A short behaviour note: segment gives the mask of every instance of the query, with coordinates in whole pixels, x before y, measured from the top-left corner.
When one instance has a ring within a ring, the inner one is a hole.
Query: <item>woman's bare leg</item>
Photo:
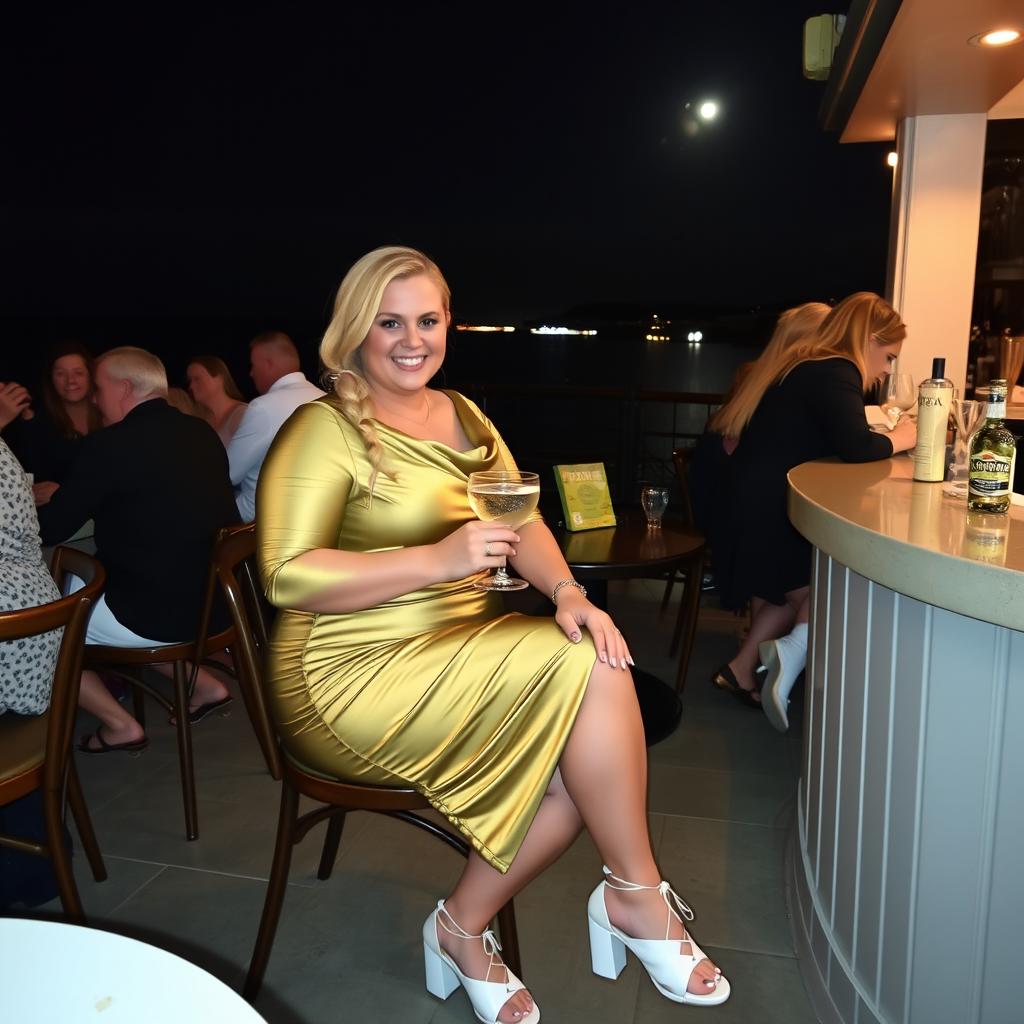
[[[752,598],[752,612],[750,629],[743,643],[729,664],[741,687],[750,690],[755,688],[755,671],[759,662],[758,645],[764,641],[778,638],[789,632],[795,622],[795,611],[787,596],[787,604],[776,605],[759,598]]]
[[[552,784],[508,873],[502,875],[474,854],[446,905],[461,928],[478,935],[502,906],[557,857],[574,839],[583,820],[605,862],[616,875],[640,884],[656,886],[661,877],[651,850],[646,813],[647,758],[643,727],[630,674],[597,661]],[[662,938],[665,933],[667,909],[659,892],[621,893],[609,890],[605,896],[611,921],[629,935]],[[440,930],[440,943],[470,976],[483,977],[488,962],[479,942],[461,941]],[[692,972],[689,989],[706,995],[716,974],[714,965],[706,959]],[[513,1024],[531,1005],[525,993],[519,993],[506,1004],[498,1019]],[[684,939],[683,927],[673,916],[670,937]]]
[[[80,706],[100,720],[104,742],[111,745],[136,742],[144,737],[144,730],[135,718],[115,699],[96,673],[91,670],[82,673],[79,701]],[[90,745],[95,749],[101,749],[99,744],[94,741]]]
[[[647,754],[640,712],[630,674],[596,662],[585,695],[559,764],[563,781],[606,865],[619,877],[641,885],[657,886],[662,877],[651,850],[646,808]],[[605,898],[610,920],[624,932],[635,937],[664,938],[668,912],[660,891],[620,892],[608,889]],[[688,987],[692,993],[707,994],[716,975],[715,965],[705,959],[693,970]],[[669,937],[683,939],[685,933],[682,924],[672,915]]]
[[[469,856],[465,870],[445,904],[448,911],[461,928],[475,935],[486,929],[498,910],[568,848],[580,832],[582,821],[563,784],[557,769],[521,847],[507,873],[502,874],[473,852]],[[468,976],[483,979],[490,961],[479,940],[462,940],[439,928],[438,937],[440,944]],[[533,1001],[528,992],[519,992],[507,1002],[498,1017],[502,1021],[511,1024],[531,1011]],[[490,980],[502,980],[492,972]]]

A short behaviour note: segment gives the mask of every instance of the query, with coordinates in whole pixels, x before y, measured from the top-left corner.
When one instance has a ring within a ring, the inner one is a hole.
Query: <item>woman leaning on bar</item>
[[[760,659],[767,669],[760,702],[772,725],[781,731],[788,729],[788,696],[806,661],[811,548],[789,521],[787,511],[787,473],[799,463],[833,456],[852,463],[883,459],[915,446],[916,423],[905,416],[888,435],[869,430],[863,402],[867,389],[889,371],[899,355],[907,329],[894,309],[877,295],[861,291],[837,303],[815,332],[797,345],[759,362],[709,426],[726,436],[740,439],[730,463],[727,528],[721,530],[726,550],[715,554],[726,578],[723,583],[735,606],[751,601],[751,627],[736,655],[712,675],[712,682],[748,703],[756,704],[755,672]]]
[[[572,576],[551,533],[537,515],[518,530],[476,520],[467,499],[470,472],[516,467],[496,429],[474,404],[457,393],[427,388],[445,358],[450,289],[435,264],[416,250],[385,246],[358,260],[342,281],[320,352],[336,392],[300,408],[278,433],[259,476],[256,518],[261,569],[269,599],[284,611],[277,620],[270,653],[271,704],[287,753],[307,768],[364,784],[416,788],[468,838],[472,848],[465,870],[450,895],[428,916],[423,931],[428,990],[443,999],[462,984],[480,1021],[514,1024],[541,1019],[531,995],[503,965],[488,924],[502,906],[566,850],[585,825],[608,866],[587,907],[595,972],[614,979],[625,963],[625,945],[639,956],[661,992],[676,1002],[717,1005],[729,996],[729,984],[684,929],[692,913],[661,877],[652,852],[645,813],[646,753],[626,643],[608,615],[591,604]],[[475,579],[506,562],[556,603],[553,619],[503,614],[499,595],[473,588]]]

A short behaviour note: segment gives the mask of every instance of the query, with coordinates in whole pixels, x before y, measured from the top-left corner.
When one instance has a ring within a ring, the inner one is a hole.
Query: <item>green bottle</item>
[[[971,510],[993,513],[1006,513],[1010,505],[1010,492],[1015,456],[1015,438],[1004,426],[1007,389],[1007,380],[994,380],[990,382],[986,421],[970,441],[968,505]]]

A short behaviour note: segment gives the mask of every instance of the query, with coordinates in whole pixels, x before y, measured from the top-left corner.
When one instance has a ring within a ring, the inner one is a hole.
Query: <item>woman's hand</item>
[[[574,587],[562,587],[557,597],[556,621],[572,642],[577,643],[581,640],[580,627],[586,627],[593,639],[599,660],[616,668],[625,669],[634,663],[622,634],[615,627],[609,615],[595,606]]]
[[[0,428],[5,427],[20,415],[24,418],[30,418],[27,414],[30,410],[31,398],[28,391],[22,386],[14,382],[0,383]]]
[[[48,504],[54,494],[59,488],[59,484],[52,481],[44,481],[39,483],[35,483],[32,488],[36,506],[42,506]]]
[[[475,520],[463,525],[433,546],[438,562],[439,581],[446,582],[462,579],[480,572],[505,566],[507,558],[516,554],[515,546],[520,540],[519,535],[507,526]]]
[[[888,436],[893,446],[893,454],[911,449],[916,446],[917,428],[916,420],[909,416],[903,415]]]

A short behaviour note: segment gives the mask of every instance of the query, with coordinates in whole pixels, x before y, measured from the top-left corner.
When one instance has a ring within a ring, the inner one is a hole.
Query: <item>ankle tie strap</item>
[[[484,981],[489,981],[491,971],[499,967],[506,972],[504,984],[508,986],[509,974],[499,954],[502,948],[500,943],[492,930],[486,929],[483,933],[476,935],[468,932],[457,923],[446,908],[442,900],[438,905],[436,920],[444,930],[454,937],[462,939],[482,939],[484,950],[488,955],[490,960]],[[451,926],[445,922],[446,917]]]
[[[613,873],[607,866],[603,866],[606,886],[618,891],[629,892],[635,892],[649,890],[655,890],[659,891],[671,915],[675,916],[682,924],[684,919],[692,922],[695,916],[693,911],[679,895],[673,890],[668,882],[663,880],[657,885],[641,885],[621,878]],[[671,918],[667,919],[665,939],[668,939],[671,928]]]

